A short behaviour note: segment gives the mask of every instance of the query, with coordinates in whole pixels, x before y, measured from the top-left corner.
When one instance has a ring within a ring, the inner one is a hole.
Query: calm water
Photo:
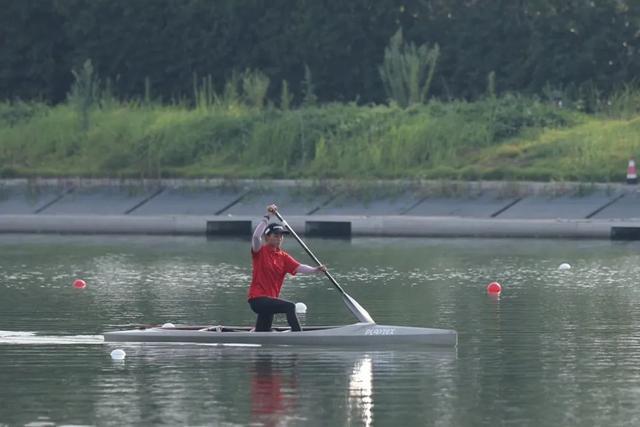
[[[604,241],[387,239],[315,240],[307,241],[352,296],[366,308],[378,323],[454,328],[460,333],[456,351],[420,347],[391,350],[314,349],[254,347],[119,345],[103,344],[101,332],[131,323],[250,324],[255,320],[244,299],[250,276],[248,241],[166,237],[0,236],[0,425],[305,425],[571,426],[640,425],[640,244]],[[282,297],[307,303],[308,311],[302,322],[308,325],[353,322],[339,295],[324,278],[304,277],[289,278]],[[501,299],[490,298],[485,292],[486,283],[496,280],[504,284]],[[284,245],[297,259],[309,261],[292,239]],[[128,353],[125,362],[112,361],[109,352],[120,347]],[[87,280],[87,290],[76,290],[70,285],[76,277]],[[563,261],[573,265],[569,272],[556,269]]]

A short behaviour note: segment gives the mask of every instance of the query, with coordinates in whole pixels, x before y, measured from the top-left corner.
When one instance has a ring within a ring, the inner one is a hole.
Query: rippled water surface
[[[27,236],[0,235],[0,425],[338,425],[439,425],[443,426],[544,425],[570,426],[640,425],[640,244],[603,241],[426,239],[311,240],[307,241],[351,296],[363,305],[378,323],[457,329],[460,338],[457,350],[420,347],[388,349],[257,347],[201,345],[105,345],[101,333],[131,324],[176,323],[249,325],[255,320],[245,298],[251,271],[248,241],[175,237]],[[288,278],[282,296],[309,306],[303,325],[352,323],[353,319],[338,294],[323,276]],[[494,280],[503,284],[501,298],[488,297],[484,288]],[[284,247],[300,260],[310,262],[291,239]],[[113,361],[108,354],[117,347],[127,352],[125,361]],[[85,290],[73,289],[72,282],[79,277],[89,284]],[[557,270],[563,261],[572,265],[571,271]]]

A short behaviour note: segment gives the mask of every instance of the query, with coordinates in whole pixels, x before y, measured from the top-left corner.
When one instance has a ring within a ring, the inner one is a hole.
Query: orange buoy
[[[487,292],[490,294],[500,294],[501,292],[501,285],[497,282],[491,282],[487,287]]]
[[[73,283],[74,288],[79,289],[83,289],[87,286],[85,281],[81,279],[76,279]]]

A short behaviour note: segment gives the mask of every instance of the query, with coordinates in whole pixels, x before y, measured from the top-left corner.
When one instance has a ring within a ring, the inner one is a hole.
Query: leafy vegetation
[[[288,81],[290,93],[316,95],[319,103],[336,102],[383,103],[389,98],[379,74],[389,40],[401,27],[404,40],[417,46],[439,47],[439,54],[429,94],[440,99],[477,99],[485,94],[487,78],[493,71],[496,94],[511,92],[542,95],[543,91],[573,93],[572,99],[584,98],[583,108],[588,109],[605,95],[636,78],[640,63],[640,3],[636,0],[551,0],[512,1],[429,0],[409,2],[390,0],[311,1],[265,0],[42,0],[34,1],[0,0],[0,42],[0,99],[41,100],[50,103],[64,102],[73,80],[72,69],[80,70],[90,57],[96,75],[112,78],[112,92],[122,99],[142,98],[149,86],[159,101],[167,103],[193,100],[193,76],[210,76],[215,89],[220,92],[233,73],[244,69],[260,70],[272,81],[266,97],[276,104],[281,95],[281,82]],[[313,76],[313,92],[303,90],[306,73]]]
[[[433,77],[439,54],[439,48],[437,44],[431,49],[424,45],[417,47],[412,43],[407,44],[403,42],[402,31],[398,31],[391,39],[389,47],[385,50],[384,61],[379,70],[388,97],[403,107],[424,102],[427,98]]]
[[[36,3],[0,0],[0,40],[12,40],[0,50],[0,143],[0,176],[214,177],[519,179],[605,181],[623,179],[627,159],[639,155],[637,136],[640,115],[640,89],[634,80],[640,61],[640,3],[627,0],[537,0],[533,2],[448,0],[399,3],[395,0],[331,2],[166,0],[43,0]]]
[[[99,102],[92,111],[89,129],[78,127],[78,121],[83,113],[72,102],[51,107],[37,103],[0,103],[0,162],[3,176],[163,177],[294,178],[422,178],[623,181],[627,159],[640,153],[640,115],[628,111],[629,106],[613,105],[596,115],[559,107],[555,104],[517,95],[489,97],[473,102],[456,101],[446,102],[433,101],[403,109],[394,104],[365,106],[335,103],[294,109],[258,108],[254,100],[241,101],[243,92],[217,97],[204,108],[141,102]],[[628,94],[611,98],[624,104],[635,97]]]

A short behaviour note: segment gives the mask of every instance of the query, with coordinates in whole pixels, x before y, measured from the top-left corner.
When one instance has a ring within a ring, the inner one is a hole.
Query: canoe
[[[337,326],[320,326],[304,327],[303,331],[293,332],[288,328],[275,328],[270,332],[252,332],[250,327],[210,326],[194,326],[165,324],[161,326],[144,326],[131,330],[104,332],[104,342],[190,343],[223,344],[323,346],[380,346],[406,344],[412,345],[457,346],[457,333],[453,330],[400,326],[378,325],[364,308],[340,286],[327,269],[322,271],[340,293],[346,306],[359,322],[354,324]],[[278,218],[318,266],[323,265],[276,209],[271,211]]]
[[[348,325],[334,326],[306,326],[302,332],[291,332],[289,328],[276,328],[271,332],[252,332],[250,327],[216,326],[191,326],[185,325],[140,327],[136,329],[104,332],[104,342],[147,342],[202,343],[274,345],[328,346],[332,345],[349,346],[378,346],[403,344],[443,346],[457,346],[457,333],[453,330],[402,326],[381,325],[363,322]]]

